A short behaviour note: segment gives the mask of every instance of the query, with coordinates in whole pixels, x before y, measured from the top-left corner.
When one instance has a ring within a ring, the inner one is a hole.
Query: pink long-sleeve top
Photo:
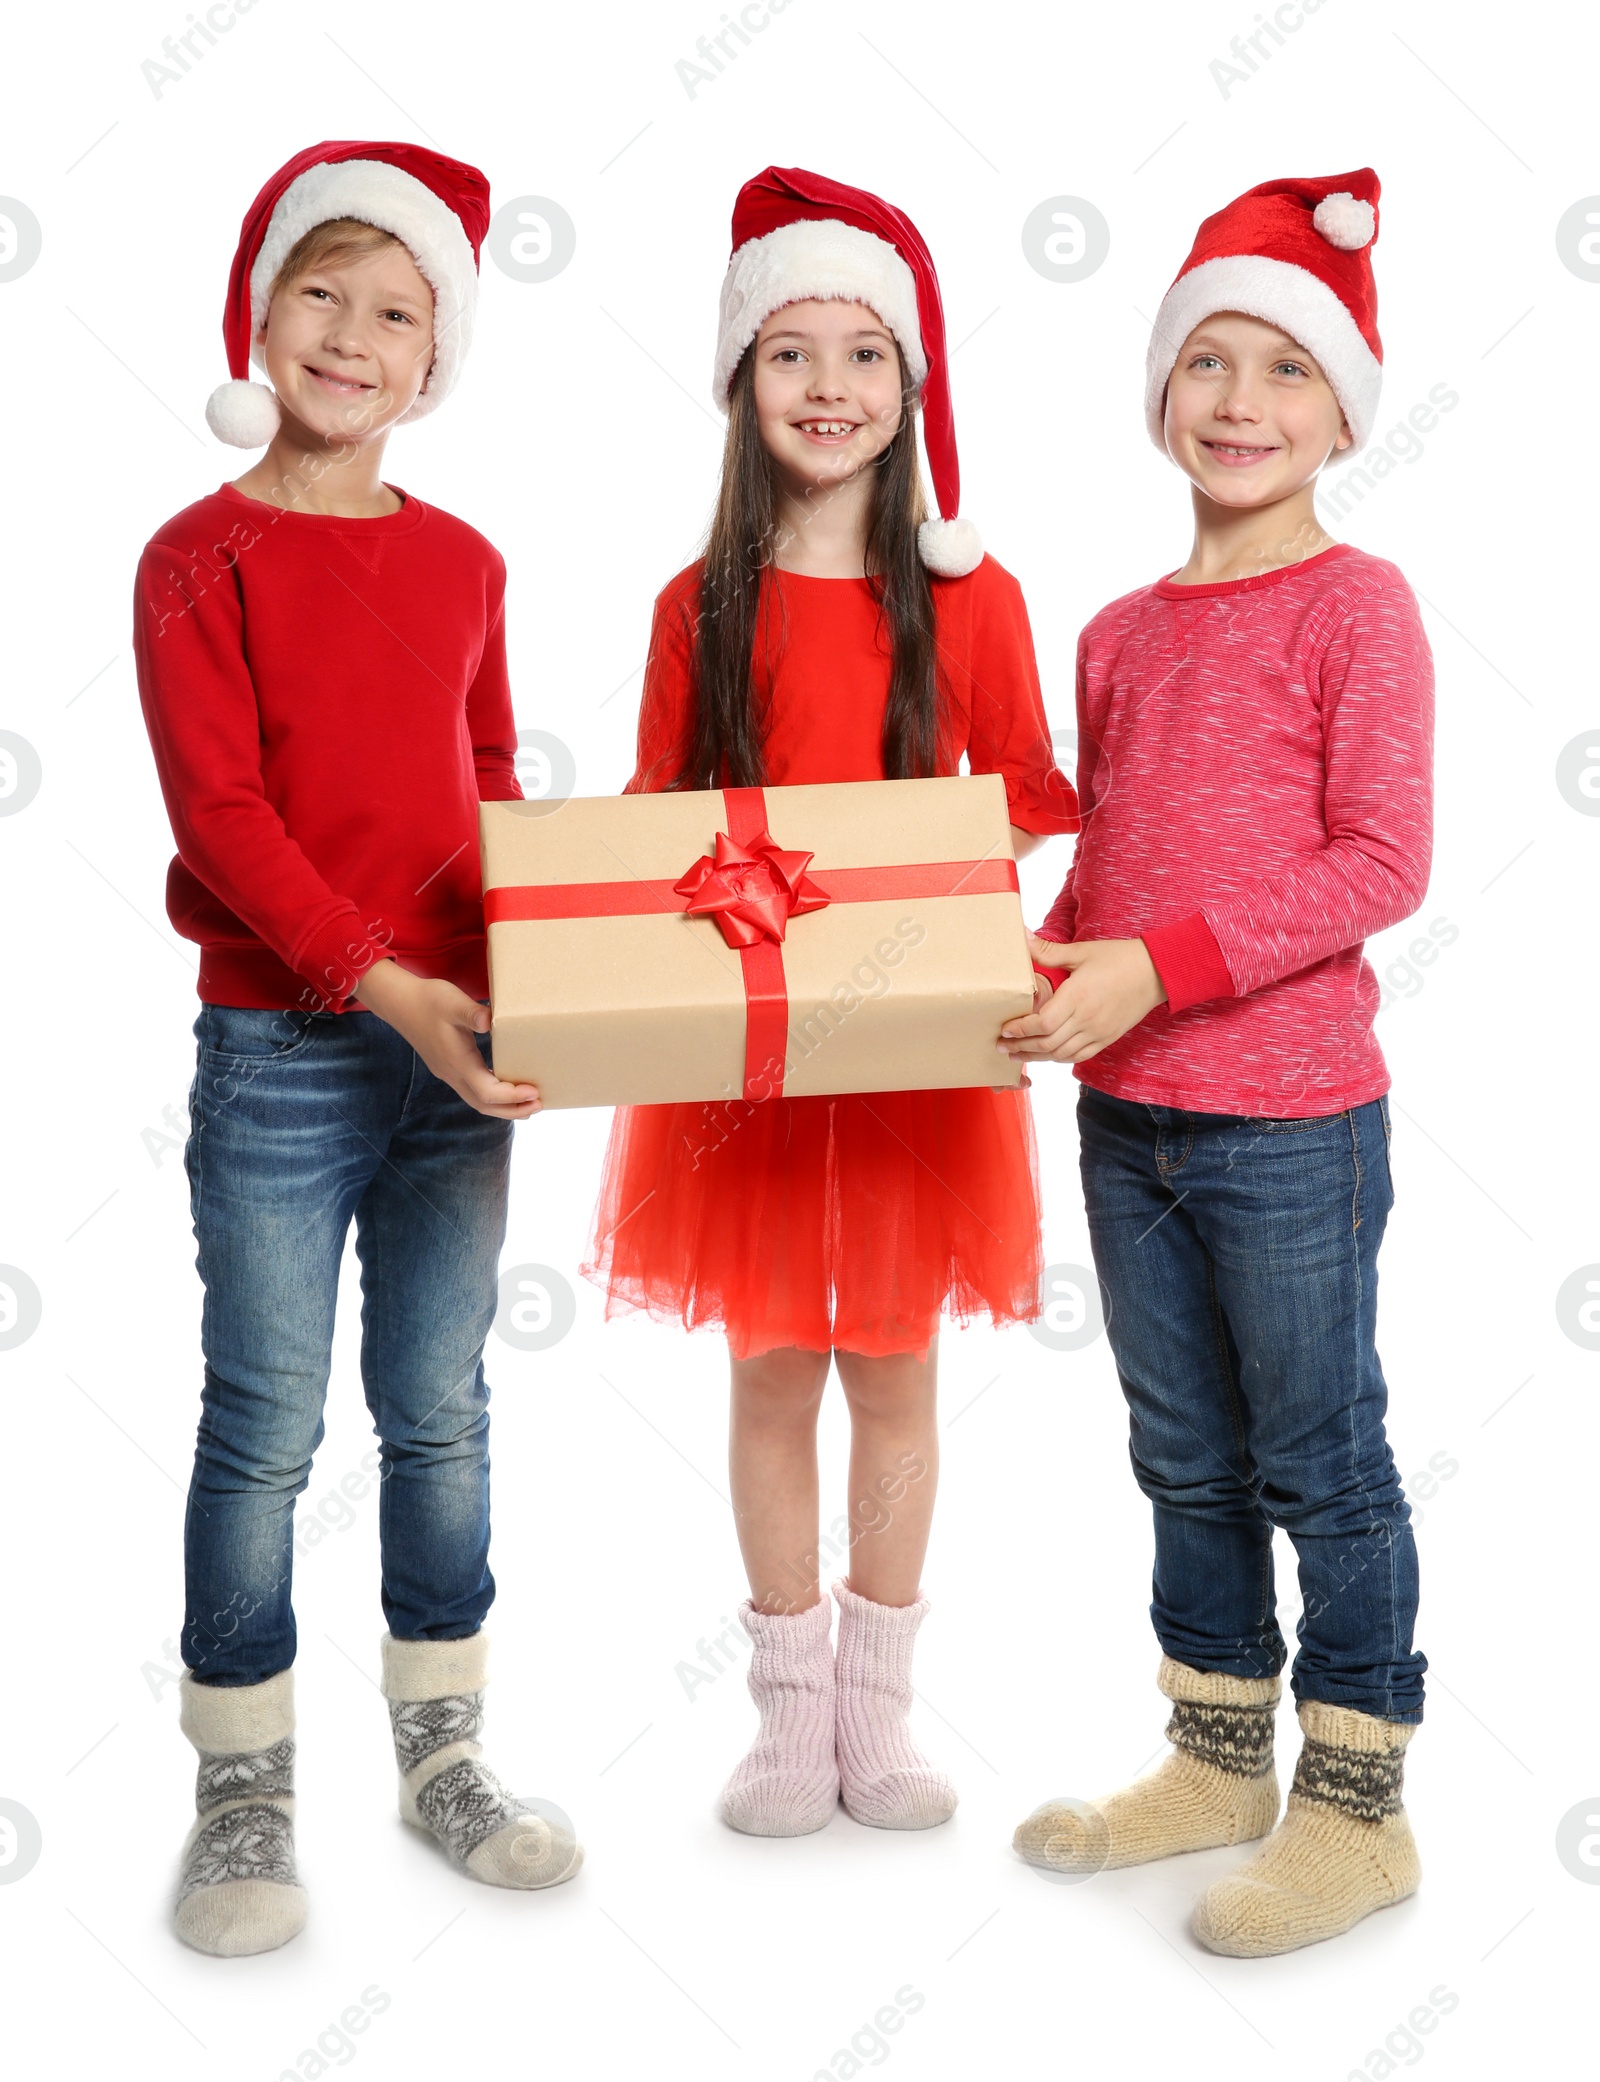
[[[1395,565],[1339,544],[1296,565],[1211,586],[1156,582],[1108,605],[1082,632],[1077,660],[1078,780],[1083,828],[1071,872],[1041,932],[1053,941],[1143,937],[1167,991],[1167,1002],[1075,1072],[1082,1081],[1117,1097],[1198,1111],[1292,1118],[1335,1112],[1380,1096],[1390,1080],[1372,1025],[1380,991],[1362,941],[1416,911],[1425,893],[1431,857],[1433,664],[1413,594]]]

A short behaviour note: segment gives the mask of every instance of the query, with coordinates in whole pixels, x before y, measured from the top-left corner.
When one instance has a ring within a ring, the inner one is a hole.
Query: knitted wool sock
[[[1371,1912],[1410,1896],[1420,1883],[1420,1864],[1402,1799],[1404,1751],[1414,1727],[1308,1699],[1298,1709],[1304,1742],[1282,1822],[1250,1863],[1205,1891],[1193,1915],[1194,1935],[1213,1952],[1242,1957],[1273,1955],[1342,1934]]]
[[[1064,1802],[1046,1802],[1015,1831],[1014,1849],[1029,1862],[1052,1870],[1090,1874],[1193,1851],[1252,1840],[1268,1833],[1278,1815],[1279,1789],[1273,1762],[1273,1718],[1281,1691],[1280,1678],[1245,1679],[1222,1673],[1205,1673],[1164,1656],[1158,1674],[1158,1687],[1174,1706],[1165,1734],[1174,1749],[1154,1772],[1080,1810]]]
[[[183,1848],[175,1923],[178,1937],[196,1949],[217,1956],[240,1956],[272,1950],[295,1936],[306,1923],[307,1897],[296,1876],[293,1843],[293,1676],[288,1668],[260,1684],[242,1687],[200,1686],[188,1672],[182,1677],[180,1727],[199,1753],[196,1789],[196,1819]]]
[[[835,1664],[829,1633],[831,1612],[825,1599],[813,1606],[795,1614],[764,1614],[747,1599],[739,1608],[740,1621],[754,1643],[747,1684],[761,1716],[756,1739],[727,1782],[722,1795],[722,1817],[731,1826],[748,1834],[791,1837],[824,1828],[837,1809],[840,1782],[835,1757]]]
[[[569,1832],[511,1796],[479,1758],[487,1668],[487,1639],[482,1631],[465,1639],[440,1642],[383,1637],[383,1693],[388,1700],[400,1778],[399,1801],[402,1819],[434,1837],[463,1871],[491,1885],[522,1889],[546,1887],[572,1877],[582,1863],[582,1850]]]
[[[959,1797],[948,1779],[928,1762],[911,1739],[907,1717],[912,1701],[911,1667],[913,1640],[930,1606],[925,1597],[906,1607],[885,1606],[860,1596],[841,1581],[833,1586],[839,1605],[837,1749],[842,1796],[847,1812],[858,1822],[881,1828],[922,1829],[948,1821]]]

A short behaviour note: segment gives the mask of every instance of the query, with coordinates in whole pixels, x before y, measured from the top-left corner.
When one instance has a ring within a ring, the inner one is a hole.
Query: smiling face
[[[1243,510],[1286,499],[1312,482],[1331,454],[1352,444],[1340,404],[1320,367],[1290,336],[1268,323],[1235,312],[1210,315],[1185,340],[1168,381],[1163,432],[1169,455],[1202,492],[1220,506]]]
[[[272,296],[261,342],[269,378],[284,410],[317,440],[330,443],[365,442],[383,433],[410,408],[423,388],[434,353],[432,291],[405,247],[395,242],[365,254],[334,255],[280,283]]]
[[[903,413],[901,362],[893,336],[867,305],[839,299],[801,301],[783,306],[764,322],[754,344],[754,401],[761,442],[793,488],[834,488],[884,452],[900,425]]]

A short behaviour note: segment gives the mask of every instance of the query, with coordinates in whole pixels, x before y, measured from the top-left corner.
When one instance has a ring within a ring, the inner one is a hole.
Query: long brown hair
[[[782,635],[768,625],[782,610],[776,587],[762,588],[763,571],[774,559],[783,528],[775,470],[760,437],[754,398],[755,350],[752,342],[732,380],[721,486],[705,549],[695,634],[695,723],[686,758],[671,786],[682,789],[761,785],[765,778],[764,727],[751,680],[755,645]],[[899,429],[876,461],[864,564],[890,644],[891,678],[883,730],[883,766],[889,779],[933,774],[938,757],[940,712],[931,581],[917,551],[917,531],[927,516],[916,449],[916,393],[907,386]]]

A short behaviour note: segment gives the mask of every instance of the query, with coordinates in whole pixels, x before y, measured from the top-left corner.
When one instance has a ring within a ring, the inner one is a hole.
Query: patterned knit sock
[[[1410,1896],[1420,1883],[1420,1864],[1402,1799],[1404,1752],[1414,1728],[1322,1702],[1302,1701],[1298,1710],[1304,1741],[1283,1820],[1251,1862],[1205,1891],[1192,1918],[1195,1936],[1213,1952],[1242,1957],[1270,1956],[1341,1934],[1371,1912]]]
[[[815,1832],[831,1820],[838,1805],[839,1779],[835,1756],[835,1666],[829,1634],[830,1609],[825,1598],[798,1614],[764,1614],[746,1600],[739,1608],[740,1621],[754,1643],[747,1684],[761,1715],[757,1738],[728,1781],[722,1795],[722,1818],[735,1829],[762,1836],[789,1836]]]
[[[952,1784],[926,1760],[912,1740],[907,1719],[913,1696],[911,1673],[913,1640],[930,1606],[924,1597],[906,1608],[881,1605],[856,1594],[842,1581],[832,1587],[839,1606],[837,1750],[843,1803],[854,1820],[879,1828],[924,1829],[948,1821],[958,1802]]]
[[[1279,1677],[1252,1679],[1199,1671],[1164,1656],[1158,1674],[1158,1686],[1174,1707],[1165,1734],[1174,1749],[1153,1773],[1093,1803],[1045,1802],[1016,1831],[1013,1848],[1030,1863],[1061,1872],[1091,1874],[1178,1854],[1251,1840],[1267,1834],[1278,1815],[1279,1789],[1273,1762],[1273,1718],[1282,1687]]]
[[[465,1639],[440,1642],[383,1637],[383,1693],[388,1700],[400,1779],[400,1810],[403,1820],[433,1836],[462,1870],[491,1885],[528,1890],[553,1885],[576,1874],[584,1854],[569,1832],[510,1795],[482,1762],[480,1745],[487,1666],[487,1639],[482,1631]]]
[[[240,1956],[272,1950],[298,1934],[306,1921],[307,1897],[296,1876],[293,1841],[293,1677],[288,1669],[259,1684],[242,1687],[200,1686],[187,1672],[182,1679],[180,1726],[199,1754],[196,1793],[197,1818],[184,1845],[175,1922],[178,1937],[196,1949],[217,1956]]]

